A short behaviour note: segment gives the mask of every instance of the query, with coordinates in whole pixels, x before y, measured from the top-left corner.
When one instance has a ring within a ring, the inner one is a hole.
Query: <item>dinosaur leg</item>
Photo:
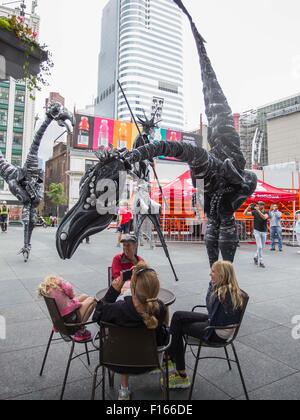
[[[226,215],[222,217],[220,229],[219,243],[219,247],[221,251],[222,255],[224,261],[229,261],[233,263],[235,256],[238,244],[238,235],[236,223],[235,218],[231,215]]]
[[[210,264],[212,268],[213,264],[219,260],[219,254],[220,250],[219,245],[219,232],[220,226],[219,222],[211,219],[209,219],[206,234],[206,246]]]
[[[30,251],[31,249],[31,239],[33,231],[34,230],[37,213],[37,211],[35,207],[31,206],[30,214],[29,225],[28,238],[29,246]]]
[[[30,202],[25,204],[24,204],[22,216],[23,226],[24,224],[24,245],[20,252],[23,255],[25,263],[28,260],[30,251],[29,241],[30,235],[30,216],[31,206]]]

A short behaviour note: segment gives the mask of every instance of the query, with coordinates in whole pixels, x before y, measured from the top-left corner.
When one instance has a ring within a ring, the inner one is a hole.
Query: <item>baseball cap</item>
[[[260,201],[256,204],[263,206],[265,205],[265,202]]]
[[[123,236],[121,242],[122,243],[130,242],[137,243],[138,241],[137,242],[137,237],[135,235],[127,234]]]

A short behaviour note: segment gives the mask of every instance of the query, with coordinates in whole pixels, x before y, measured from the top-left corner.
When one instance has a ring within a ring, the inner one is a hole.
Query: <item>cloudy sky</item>
[[[240,112],[300,92],[300,0],[254,0],[250,1],[232,0],[184,0],[185,4],[192,14],[200,32],[207,41],[207,50],[222,86],[234,112]],[[37,99],[36,110],[42,117],[44,101],[50,91],[58,91],[65,97],[69,108],[82,108],[93,101],[97,91],[98,59],[101,29],[101,11],[108,0],[38,0],[39,5],[37,10],[41,18],[40,41],[49,45],[55,64],[49,87],[44,89]],[[198,58],[189,26],[185,18],[185,82],[186,86],[185,117],[188,128],[196,128],[199,124],[199,116],[203,109],[201,86]],[[49,147],[44,153],[44,158],[49,152]]]

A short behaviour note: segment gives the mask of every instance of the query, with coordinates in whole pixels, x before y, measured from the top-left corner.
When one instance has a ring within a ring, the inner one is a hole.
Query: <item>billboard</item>
[[[111,145],[115,148],[126,148],[131,150],[138,133],[138,131],[134,123],[81,114],[76,114],[75,117],[76,124],[75,125],[73,137],[73,148],[82,149],[93,151],[97,151],[101,146],[108,147]],[[195,144],[202,148],[202,139],[200,135],[162,128],[156,128],[150,140],[178,142],[185,141]],[[175,161],[177,159],[160,157],[162,159]]]

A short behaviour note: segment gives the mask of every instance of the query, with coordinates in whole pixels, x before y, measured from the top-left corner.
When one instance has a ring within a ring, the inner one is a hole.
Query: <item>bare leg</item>
[[[121,375],[121,386],[124,388],[128,388],[129,386],[129,376],[127,375]]]
[[[86,296],[81,296],[80,295],[79,300],[82,304],[81,308],[79,310],[80,318],[82,323],[83,322],[84,323],[88,321],[95,308],[96,304],[96,302],[94,298]]]

